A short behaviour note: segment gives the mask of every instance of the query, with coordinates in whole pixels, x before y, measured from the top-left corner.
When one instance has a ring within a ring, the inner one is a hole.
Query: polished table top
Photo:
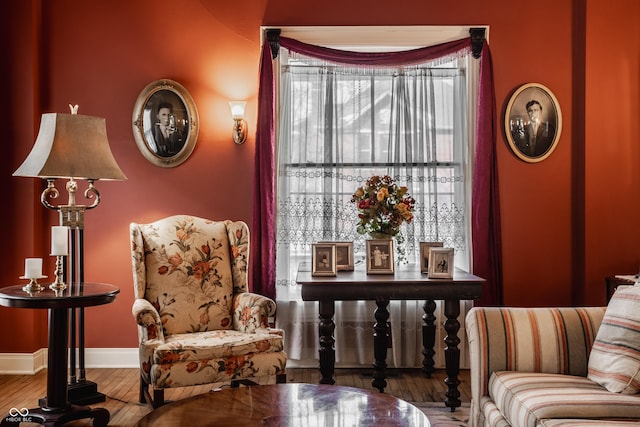
[[[23,290],[23,285],[16,285],[0,288],[0,304],[7,307],[24,308],[64,308],[85,307],[105,304],[113,301],[120,290],[116,287],[109,284],[85,282],[80,285],[74,284],[69,286],[58,295],[47,287],[42,291],[36,293],[30,294]]]
[[[299,269],[296,282],[302,285],[302,299],[310,301],[327,299],[340,300],[356,300],[384,298],[389,299],[425,299],[444,300],[448,299],[465,300],[472,300],[481,297],[482,284],[486,281],[478,276],[454,269],[453,278],[428,278],[427,274],[421,272],[418,264],[410,264],[397,267],[394,274],[383,275],[377,274],[367,274],[363,266],[357,266],[354,271],[341,271],[335,276],[312,276],[309,265],[302,263]]]
[[[258,385],[246,387],[228,388],[195,396],[168,404],[157,409],[142,418],[136,425],[140,427],[147,426],[167,426],[178,425],[201,426],[209,425],[222,426],[365,426],[418,426],[427,427],[431,425],[425,414],[413,405],[390,395],[351,387],[311,384],[287,383],[289,384]]]

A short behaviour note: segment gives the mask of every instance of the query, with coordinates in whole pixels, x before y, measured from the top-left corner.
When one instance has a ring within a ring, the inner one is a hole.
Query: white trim
[[[138,348],[87,348],[85,351],[85,366],[87,369],[96,368],[139,368],[139,363]],[[0,353],[0,375],[32,375],[47,367],[47,358],[48,352],[46,348],[42,348],[33,353]]]
[[[46,368],[47,362],[47,350],[46,348],[40,349],[33,353],[0,353],[0,374],[7,375],[31,375],[35,374],[41,370]]]
[[[266,31],[270,29],[281,29],[281,36],[292,38],[305,43],[345,50],[382,50],[390,47],[399,50],[428,46],[456,40],[470,36],[469,32],[470,28],[485,28],[485,39],[489,41],[489,25],[469,25],[457,26],[265,26],[261,27],[261,38],[264,39]]]

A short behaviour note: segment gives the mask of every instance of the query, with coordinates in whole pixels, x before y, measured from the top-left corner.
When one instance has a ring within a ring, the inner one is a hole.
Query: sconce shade
[[[127,180],[126,176],[120,169],[114,158],[110,148],[106,133],[106,120],[103,118],[73,114],[46,113],[42,115],[39,132],[32,150],[20,167],[14,172],[13,176],[49,178],[72,178],[101,180]]]
[[[231,101],[229,103],[231,110],[233,119],[243,119],[244,117],[246,102],[242,101]]]

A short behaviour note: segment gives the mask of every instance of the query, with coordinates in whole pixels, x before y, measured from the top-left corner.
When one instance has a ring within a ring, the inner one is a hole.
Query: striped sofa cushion
[[[588,418],[633,418],[640,419],[640,395],[623,395],[610,392],[585,377],[566,375],[526,372],[505,371],[493,373],[489,383],[489,394],[499,409],[513,426],[528,427],[536,427],[539,420],[546,419],[575,418],[581,419]]]
[[[606,422],[600,419],[586,420],[588,419],[554,419],[550,420],[540,420],[540,426],[545,427],[602,427],[606,425],[606,427],[629,427],[632,425],[636,425],[640,424],[640,420],[625,420],[623,419],[619,420],[607,419]]]
[[[606,388],[611,392],[629,394],[637,393],[640,389],[640,286],[627,286],[618,288],[609,303],[589,356],[588,369],[588,378]]]

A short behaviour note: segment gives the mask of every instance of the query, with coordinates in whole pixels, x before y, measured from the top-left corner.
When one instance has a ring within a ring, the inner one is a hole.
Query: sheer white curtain
[[[354,241],[356,268],[363,268],[365,237],[356,233],[357,210],[350,200],[354,190],[372,175],[390,174],[400,185],[406,185],[416,201],[415,218],[411,225],[403,225],[404,247],[408,262],[418,262],[420,241],[442,241],[446,247],[455,247],[455,266],[469,272],[470,260],[469,206],[471,178],[469,160],[471,151],[469,135],[467,58],[448,58],[447,61],[400,68],[383,68],[340,66],[281,51],[279,83],[279,121],[277,151],[277,228],[276,285],[278,309],[277,324],[285,330],[288,358],[302,366],[316,366],[318,354],[318,310],[316,302],[302,302],[295,279],[299,263],[311,261],[311,243],[322,241]],[[369,301],[336,302],[335,329],[337,366],[371,365],[372,361],[374,311],[376,303]],[[417,367],[422,365],[422,318],[424,301],[392,301],[389,307],[392,343],[387,362],[391,367]],[[436,343],[441,346],[446,333],[442,327],[443,315],[438,302]],[[436,348],[435,367],[445,366],[442,348]],[[466,339],[462,328],[459,335],[464,356]]]

